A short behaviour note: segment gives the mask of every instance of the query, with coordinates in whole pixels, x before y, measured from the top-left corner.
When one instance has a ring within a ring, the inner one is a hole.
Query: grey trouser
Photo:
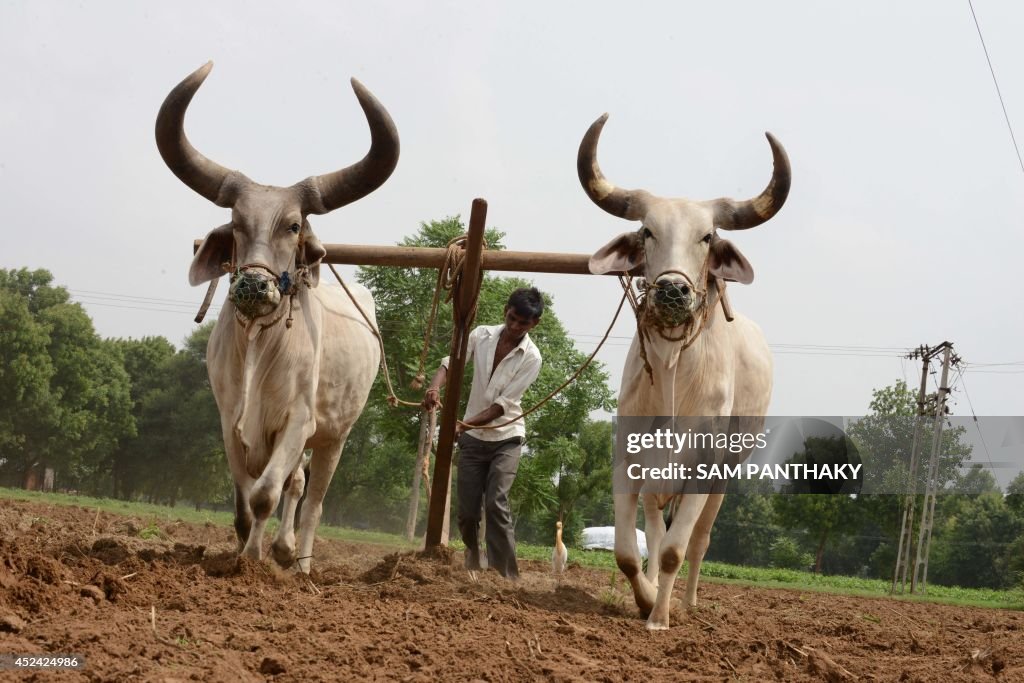
[[[515,553],[515,542],[508,496],[517,472],[523,438],[515,437],[500,441],[484,441],[462,433],[458,440],[459,452],[457,490],[459,530],[466,547],[466,569],[479,570],[479,529],[482,499],[486,513],[486,544],[488,565],[507,577],[519,576]]]

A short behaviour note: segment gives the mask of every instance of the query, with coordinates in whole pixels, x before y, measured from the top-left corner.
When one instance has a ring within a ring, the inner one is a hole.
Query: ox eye
[[[290,232],[294,234],[298,234],[300,230],[300,225],[297,223],[292,223],[289,228]]]
[[[710,243],[712,239],[712,233],[709,233],[703,237],[701,241],[704,243]]]

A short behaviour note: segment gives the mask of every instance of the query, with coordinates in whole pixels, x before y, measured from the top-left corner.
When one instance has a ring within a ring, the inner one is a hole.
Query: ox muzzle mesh
[[[693,296],[689,286],[685,283],[669,282],[656,283],[653,293],[653,300],[657,316],[666,327],[673,327],[681,325],[691,319],[693,314],[692,304]]]
[[[665,271],[656,278],[654,283],[644,283],[644,297],[649,304],[647,314],[658,327],[671,328],[687,324],[693,320],[695,312],[705,293],[697,288],[691,278],[681,271]],[[683,281],[669,280],[664,276],[674,274],[684,277]]]
[[[235,270],[230,279],[229,297],[238,312],[246,318],[253,319],[267,315],[273,312],[281,302],[282,294],[291,289],[287,271],[280,277],[275,276],[266,266],[245,266]]]

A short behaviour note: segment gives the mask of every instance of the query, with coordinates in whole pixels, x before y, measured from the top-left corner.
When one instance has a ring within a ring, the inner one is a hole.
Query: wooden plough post
[[[431,551],[440,547],[450,473],[455,431],[466,359],[467,346],[480,289],[483,236],[487,205],[485,200],[477,198],[473,202],[466,245],[463,270],[455,285],[453,295],[453,312],[454,324],[450,357],[445,388],[438,444],[435,462],[425,542],[425,549]]]

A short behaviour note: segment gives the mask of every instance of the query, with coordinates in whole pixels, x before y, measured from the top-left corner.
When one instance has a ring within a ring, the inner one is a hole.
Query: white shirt
[[[522,416],[521,398],[540,373],[542,361],[540,352],[527,333],[513,350],[491,372],[500,335],[505,325],[478,326],[471,332],[467,344],[467,363],[471,358],[474,363],[474,375],[468,401],[466,416],[474,416],[496,403],[504,409],[504,414],[488,424],[501,424]],[[516,436],[525,437],[524,420],[520,419],[509,425],[494,429],[475,429],[464,432],[475,438],[485,441],[499,441]],[[450,357],[441,360],[441,365],[448,370]]]

